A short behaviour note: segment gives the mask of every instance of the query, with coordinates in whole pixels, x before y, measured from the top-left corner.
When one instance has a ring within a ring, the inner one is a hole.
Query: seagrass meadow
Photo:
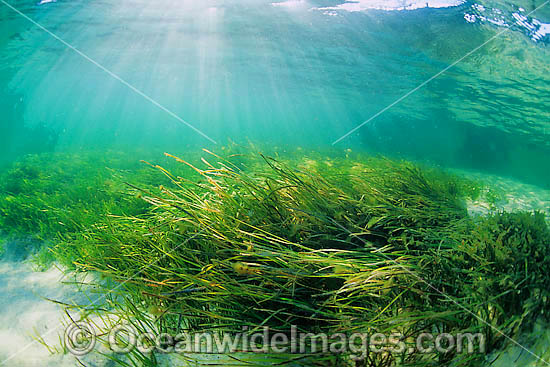
[[[221,336],[265,328],[290,336],[292,327],[302,333],[351,335],[355,333],[400,334],[405,348],[396,352],[366,353],[357,361],[350,351],[320,351],[310,344],[302,353],[237,353],[218,350],[213,353],[183,353],[165,363],[165,354],[157,350],[119,355],[103,351],[115,365],[140,366],[206,364],[236,365],[365,366],[480,366],[512,337],[531,330],[536,320],[545,317],[549,294],[550,233],[543,211],[493,211],[486,215],[469,215],[466,202],[483,201],[494,208],[505,199],[502,192],[485,182],[449,172],[435,166],[351,152],[327,152],[281,149],[262,154],[257,147],[229,144],[217,153],[206,150],[182,155],[158,154],[155,160],[138,162],[121,153],[44,154],[26,157],[6,172],[0,220],[13,237],[39,227],[27,249],[36,265],[47,269],[53,262],[79,276],[71,283],[77,290],[94,296],[79,303],[51,299],[66,308],[66,325],[86,321],[95,324],[100,340],[107,344],[108,330],[128,323],[141,333],[211,332]],[[425,333],[481,333],[484,337],[483,350],[474,349],[471,353],[412,352],[416,336]],[[66,341],[49,345],[37,336],[54,353],[66,353]]]
[[[370,367],[542,367],[550,365],[550,62],[550,0],[0,0],[0,367],[187,367],[210,366]]]

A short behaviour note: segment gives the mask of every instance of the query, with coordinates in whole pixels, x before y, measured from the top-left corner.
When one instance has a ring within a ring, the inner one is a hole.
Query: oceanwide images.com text
[[[368,353],[390,353],[394,354],[421,353],[465,353],[469,354],[485,352],[485,336],[479,333],[463,333],[454,335],[447,333],[422,333],[412,337],[406,337],[399,333],[350,333],[317,334],[300,332],[296,326],[292,326],[288,332],[274,332],[267,327],[253,328],[243,327],[241,332],[235,333],[202,332],[190,333],[185,332],[176,334],[147,332],[138,332],[133,326],[124,324],[113,327],[108,333],[98,333],[88,323],[81,322],[71,324],[66,328],[64,337],[65,345],[69,351],[75,355],[82,356],[92,351],[96,346],[100,334],[102,344],[107,344],[109,349],[116,353],[130,353],[137,349],[141,353],[197,353],[201,354],[232,353],[314,354],[346,354],[357,360],[364,359]]]

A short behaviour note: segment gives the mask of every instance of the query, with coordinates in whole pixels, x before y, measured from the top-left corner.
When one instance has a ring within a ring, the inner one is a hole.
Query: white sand
[[[545,212],[548,220],[550,220],[550,190],[546,190],[534,185],[526,184],[510,178],[476,172],[458,170],[454,170],[455,173],[474,179],[480,180],[501,191],[505,194],[505,200],[497,203],[495,208],[491,208],[490,205],[481,200],[477,201],[471,201],[467,204],[470,215],[484,215],[489,213],[493,210],[506,211],[513,211],[522,210],[531,211],[536,210]]]
[[[0,365],[5,366],[31,367],[40,366],[55,366],[60,367],[75,366],[75,359],[71,356],[57,355],[51,356],[47,349],[32,338],[40,333],[48,343],[55,346],[58,341],[58,330],[63,313],[60,306],[44,299],[40,296],[63,300],[69,300],[74,297],[74,288],[60,283],[64,278],[62,273],[58,269],[53,268],[45,272],[34,272],[30,264],[23,262],[0,262],[0,291],[2,295],[0,299]]]
[[[494,361],[490,367],[546,367],[550,365],[550,327],[546,324],[539,322],[535,326],[532,332],[522,336],[516,340],[517,344],[511,342],[502,350],[494,353],[489,357],[489,361]]]

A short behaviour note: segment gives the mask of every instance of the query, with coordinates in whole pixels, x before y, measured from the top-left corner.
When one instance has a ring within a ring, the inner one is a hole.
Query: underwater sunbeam
[[[217,145],[216,141],[169,109],[164,106],[116,74],[114,73],[98,62],[94,60],[74,46],[64,40],[25,14],[8,3],[4,0],[0,0],[5,5],[24,18],[45,32],[79,55],[109,75],[139,95],[181,123],[185,125],[206,139]]]

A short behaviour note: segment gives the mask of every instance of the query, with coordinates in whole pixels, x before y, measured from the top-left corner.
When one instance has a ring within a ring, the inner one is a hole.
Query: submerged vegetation
[[[40,249],[43,243],[54,243],[61,237],[70,236],[93,224],[103,220],[106,215],[137,215],[149,209],[146,203],[128,193],[125,180],[131,181],[144,187],[168,182],[136,159],[134,155],[117,152],[80,152],[78,153],[45,153],[26,156],[13,164],[0,174],[0,233],[5,240],[16,240],[20,242],[24,238],[30,252]]]
[[[104,196],[84,197],[79,201],[63,199],[63,195],[74,197],[87,192],[83,185],[103,187],[106,179],[71,186],[80,193],[67,192],[43,196],[49,205],[32,206],[13,223],[8,211],[2,223],[28,232],[26,217],[47,225],[40,233],[57,233],[50,253],[63,265],[77,272],[99,274],[106,281],[80,284],[103,295],[93,304],[67,307],[81,311],[81,319],[100,317],[107,326],[130,322],[137,330],[172,333],[210,330],[223,334],[241,333],[243,325],[254,331],[264,326],[288,334],[293,326],[308,333],[400,333],[405,344],[414,346],[414,338],[423,332],[459,334],[480,332],[486,337],[487,351],[500,347],[505,339],[526,328],[549,306],[550,231],[541,212],[495,213],[486,217],[469,217],[464,200],[477,198],[485,192],[481,184],[434,169],[403,161],[347,154],[327,158],[318,153],[276,154],[271,157],[241,151],[234,147],[226,147],[223,156],[209,152],[195,165],[169,154],[174,168],[148,163],[118,182],[126,189],[104,190]],[[299,358],[302,365],[409,366],[435,365],[478,366],[486,357],[479,349],[470,354],[408,351],[366,354],[361,361],[353,361],[348,354],[311,354],[308,359]],[[30,173],[17,166],[11,170],[26,175],[27,179],[4,184],[3,190],[19,201],[28,200],[34,205],[41,198],[25,194],[28,185],[42,184],[40,173]],[[158,365],[158,354],[135,352],[125,358],[111,357],[122,365]],[[64,209],[81,222],[71,231],[59,229],[55,221],[65,224]],[[5,204],[5,210],[23,210],[19,205]],[[81,210],[79,202],[100,204]],[[297,356],[289,356],[278,364],[295,362]],[[40,208],[56,209],[53,215],[43,213]],[[233,354],[226,364],[239,362]]]

